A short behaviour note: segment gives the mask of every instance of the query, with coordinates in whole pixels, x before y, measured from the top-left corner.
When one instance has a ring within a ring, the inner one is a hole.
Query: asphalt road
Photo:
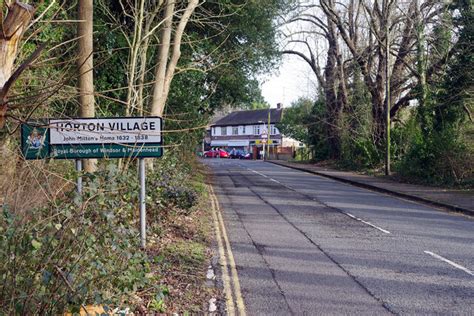
[[[336,181],[264,162],[220,159],[209,159],[203,161],[214,171],[213,186],[220,203],[236,265],[247,315],[343,315],[351,314],[374,315],[394,314],[411,315],[474,315],[474,218],[445,212],[427,206],[344,184]]]

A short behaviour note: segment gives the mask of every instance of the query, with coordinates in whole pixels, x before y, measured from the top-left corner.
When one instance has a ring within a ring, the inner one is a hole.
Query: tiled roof
[[[268,112],[270,111],[270,123],[276,123],[280,122],[282,115],[283,109],[271,108],[273,109],[263,109],[257,110],[239,111],[233,112],[222,118],[213,123],[212,126],[240,125],[244,125],[260,123],[265,122],[263,123],[268,123]]]

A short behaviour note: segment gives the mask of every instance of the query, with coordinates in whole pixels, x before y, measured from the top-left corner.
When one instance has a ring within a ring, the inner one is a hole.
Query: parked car
[[[242,159],[252,159],[252,154],[249,152],[245,152],[244,150],[244,154],[239,158]]]
[[[245,153],[243,152],[245,151],[241,150],[232,149],[229,153],[231,159],[238,159]]]
[[[251,159],[251,154],[244,150],[232,150],[230,153],[230,158],[235,159]]]
[[[224,150],[220,149],[214,149],[204,152],[203,157],[206,158],[229,158],[229,153]]]

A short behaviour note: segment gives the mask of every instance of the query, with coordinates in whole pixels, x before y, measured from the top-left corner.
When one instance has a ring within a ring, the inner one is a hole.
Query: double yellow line
[[[224,292],[226,297],[226,305],[228,314],[232,316],[237,314],[244,316],[246,315],[245,307],[241,292],[240,284],[234,259],[230,244],[217,198],[211,185],[209,185],[209,191],[212,208],[212,213],[216,230],[216,235],[219,251],[219,260],[222,270],[222,276],[224,288]]]

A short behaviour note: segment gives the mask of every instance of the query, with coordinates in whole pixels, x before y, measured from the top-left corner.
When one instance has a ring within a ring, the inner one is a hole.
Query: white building
[[[243,149],[248,151],[252,151],[253,147],[262,147],[264,142],[268,142],[269,147],[281,146],[282,142],[282,136],[275,125],[281,121],[283,110],[281,107],[274,109],[268,109],[241,111],[233,112],[213,123],[210,128],[210,146],[231,149]]]

